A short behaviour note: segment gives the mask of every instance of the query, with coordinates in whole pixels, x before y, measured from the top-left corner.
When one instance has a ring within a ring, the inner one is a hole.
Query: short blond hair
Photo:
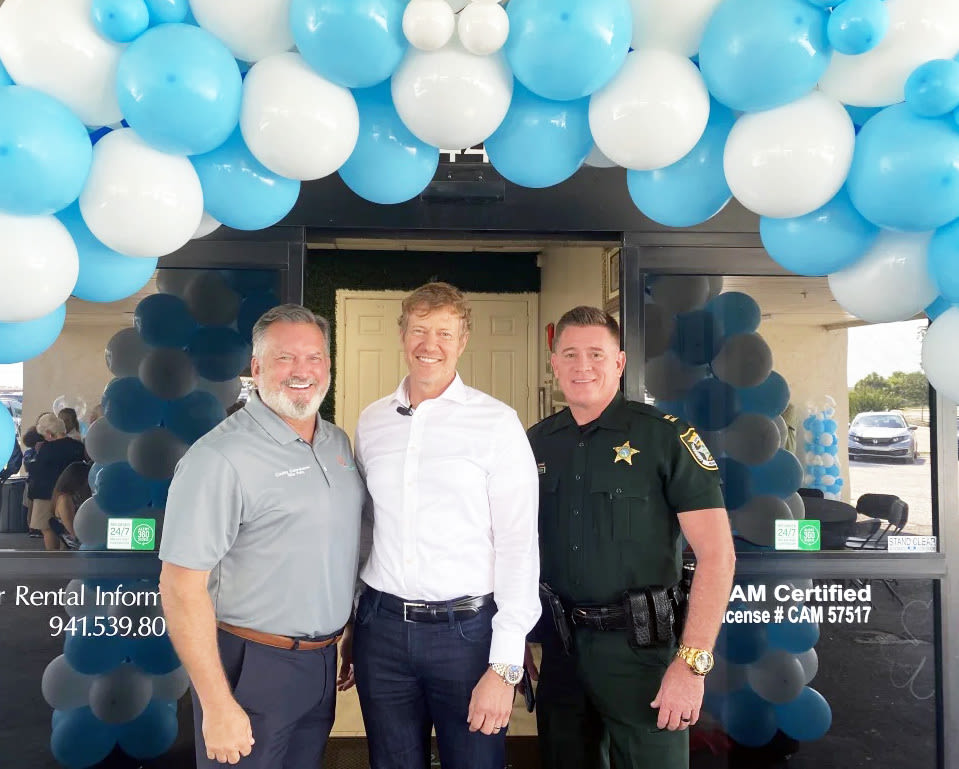
[[[40,417],[36,426],[37,431],[43,436],[49,434],[55,437],[65,437],[67,432],[63,420],[50,412]]]
[[[461,336],[468,334],[472,329],[472,317],[470,304],[460,290],[453,285],[443,282],[430,282],[417,288],[402,301],[402,312],[398,319],[398,325],[403,333],[407,330],[410,314],[425,315],[436,310],[448,308],[461,319]]]

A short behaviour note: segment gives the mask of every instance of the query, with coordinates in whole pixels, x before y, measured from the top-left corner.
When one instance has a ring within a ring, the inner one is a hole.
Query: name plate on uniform
[[[152,551],[155,547],[155,537],[156,523],[155,519],[139,518],[116,518],[112,517],[108,519],[107,542],[107,550],[116,550]]]

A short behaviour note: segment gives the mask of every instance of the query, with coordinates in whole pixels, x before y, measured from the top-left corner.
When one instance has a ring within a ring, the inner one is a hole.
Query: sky
[[[927,320],[902,321],[904,322],[853,327],[848,330],[849,343],[847,365],[848,383],[850,387],[872,371],[886,377],[895,371],[911,372],[920,370],[921,342],[918,331],[926,326]]]
[[[22,387],[22,363],[15,364],[0,364],[0,387]]]

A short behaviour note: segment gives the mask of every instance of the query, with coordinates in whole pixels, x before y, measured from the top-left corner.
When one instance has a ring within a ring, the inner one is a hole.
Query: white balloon
[[[65,710],[87,706],[89,699],[90,687],[94,680],[93,676],[83,674],[78,672],[70,665],[65,656],[61,654],[49,663],[42,674],[41,687],[41,692],[45,701],[54,709]]]
[[[244,80],[240,122],[242,135],[252,154],[271,171],[285,177],[301,180],[319,179],[336,171],[350,157],[359,135],[359,115],[355,100],[349,90],[330,82],[313,71],[298,53],[280,53],[261,60],[252,67]]]
[[[727,182],[734,196],[747,208],[760,215],[777,218],[797,217],[811,212],[831,200],[843,185],[851,165],[855,141],[855,130],[851,118],[839,102],[818,92],[813,92],[800,99],[778,108],[741,116],[730,131],[724,154],[724,169]]]
[[[821,484],[826,487],[831,486],[836,482],[836,476],[829,474],[824,474],[821,478]]]
[[[217,230],[222,224],[204,211],[201,220],[200,224],[191,239],[196,239],[204,237]]]
[[[187,158],[162,153],[145,142],[130,128],[110,132],[95,145],[90,176],[79,200],[81,213],[86,224],[96,238],[109,247],[122,254],[139,257],[160,257],[177,250],[187,243],[199,225],[203,212],[203,197],[198,175]]]
[[[227,2],[220,0],[190,0],[190,7],[199,25],[221,40],[236,58],[245,62],[254,62],[271,55],[291,50],[295,46],[289,20],[291,0],[231,0]]]
[[[814,648],[811,648],[806,651],[799,654],[796,657],[803,669],[805,684],[808,684],[814,679],[818,672],[818,655]]]
[[[852,56],[834,53],[830,64],[819,83],[821,90],[847,104],[866,107],[885,106],[904,101],[904,84],[916,67],[930,59],[952,59],[959,50],[959,4],[952,0],[885,0],[890,19],[890,26],[881,42],[873,49],[864,54]]]
[[[513,76],[502,52],[486,56],[477,56],[467,51],[455,40],[441,50],[429,53],[410,48],[393,76],[391,86],[393,100],[399,116],[412,133],[427,144],[446,149],[464,149],[481,143],[497,129],[508,111],[513,89]]]
[[[825,446],[831,446],[835,441],[835,435],[828,433],[823,433],[818,437],[818,441],[820,445]]]
[[[959,401],[959,356],[955,352],[956,339],[959,339],[959,307],[951,307],[934,320],[927,330],[922,345],[921,360],[922,368],[929,382],[943,395],[953,401]]]
[[[123,118],[117,97],[115,84],[119,59],[125,47],[108,41],[97,32],[92,21],[92,0],[8,0],[0,4],[0,57],[10,76],[17,84],[36,88],[62,101],[88,126],[101,126],[117,123]]]
[[[699,70],[693,63],[679,54],[656,49],[629,52],[622,67],[609,83],[590,97],[589,124],[597,147],[611,160],[624,167],[637,170],[653,170],[670,165],[689,153],[701,138],[709,117],[709,94]]]
[[[602,168],[609,168],[618,167],[618,165],[603,154],[595,144],[585,159],[584,164],[591,167]]]
[[[709,279],[703,276],[665,275],[656,277],[655,281],[650,284],[650,292],[652,299],[670,313],[677,314],[701,308],[705,305],[710,293],[710,286]]]
[[[143,673],[135,664],[123,663],[112,671],[95,677],[90,689],[89,698],[90,707],[96,717],[107,724],[119,724],[128,722],[140,715],[149,703],[153,693],[152,676]]]
[[[790,514],[793,520],[803,520],[805,516],[805,504],[803,499],[797,492],[793,492],[791,495],[785,498],[785,502],[790,511]]]
[[[783,650],[770,649],[757,661],[747,666],[746,677],[751,688],[761,697],[767,701],[776,704],[783,704],[796,698],[802,691],[806,675],[802,665],[795,655]]]
[[[683,0],[679,3],[675,0],[630,0],[633,14],[633,33],[631,47],[637,50],[653,47],[669,50],[688,58],[698,53],[702,37],[709,18],[722,0]]]
[[[474,1],[460,11],[457,20],[457,31],[460,41],[466,50],[476,55],[488,55],[501,49],[507,39],[509,32],[509,18],[502,6],[493,2],[478,2]]]
[[[824,467],[833,467],[836,463],[836,459],[830,454],[824,454],[820,457],[821,465]]]
[[[413,47],[425,51],[435,51],[446,45],[451,39],[455,30],[456,20],[453,9],[445,0],[411,0],[404,11],[402,26],[405,37]]]
[[[153,699],[174,702],[178,700],[185,694],[189,687],[190,679],[185,669],[181,666],[168,673],[160,676],[154,676],[152,680],[153,686]]]
[[[828,276],[828,282],[833,295],[842,308],[861,319],[876,323],[908,320],[934,301],[938,293],[927,267],[927,252],[932,233],[904,233],[882,230],[872,248],[853,265]]]
[[[225,381],[213,381],[198,377],[196,390],[209,392],[216,397],[224,408],[232,406],[238,399],[242,389],[242,383],[239,377]]]
[[[0,283],[0,322],[18,322],[31,320],[47,315],[65,302],[76,284],[79,268],[77,248],[65,226],[53,216],[15,216],[0,212],[0,273],[6,277]]]

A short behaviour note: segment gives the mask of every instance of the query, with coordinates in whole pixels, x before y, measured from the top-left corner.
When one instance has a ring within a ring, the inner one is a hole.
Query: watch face
[[[507,669],[504,675],[505,680],[512,685],[518,684],[522,680],[523,674],[523,669],[521,666],[511,665]]]
[[[713,665],[713,659],[711,654],[705,651],[701,651],[694,657],[694,666],[697,671],[704,673],[709,671]]]

